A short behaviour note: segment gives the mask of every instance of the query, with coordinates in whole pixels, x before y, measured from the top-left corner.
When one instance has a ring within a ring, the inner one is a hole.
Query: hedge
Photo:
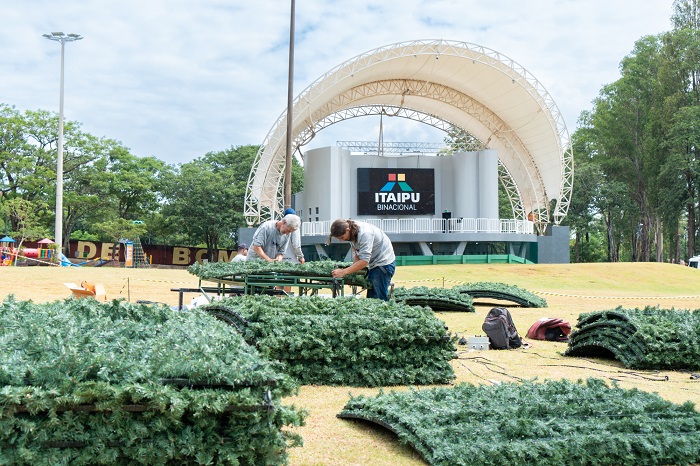
[[[455,286],[452,290],[462,293],[466,293],[475,299],[480,298],[487,298],[511,301],[524,307],[533,308],[542,308],[547,307],[547,303],[545,299],[536,295],[531,292],[516,286],[495,282],[474,282]]]
[[[280,398],[296,393],[297,384],[272,363],[264,359],[228,326],[202,313],[176,313],[164,306],[132,305],[119,300],[103,304],[96,301],[71,299],[44,304],[13,300],[11,296],[0,305],[0,426],[0,464],[33,465],[142,464],[146,465],[217,464],[285,464],[287,447],[300,445],[302,439],[282,428],[302,424],[306,413],[293,407],[281,406]]]
[[[447,311],[470,312],[475,312],[472,297],[465,293],[461,293],[451,289],[441,288],[437,288],[421,286],[412,288],[399,287],[394,290],[393,297],[395,301],[411,305],[428,306],[434,311]]]
[[[345,419],[360,419],[376,423],[396,433],[400,442],[410,445],[418,451],[429,464],[438,466],[535,464],[539,466],[584,465],[633,466],[700,463],[700,415],[691,402],[677,406],[655,394],[607,386],[603,380],[591,379],[584,383],[565,380],[544,382],[506,383],[490,386],[460,384],[452,388],[440,388],[384,393],[371,397],[364,396],[352,397],[337,417]]]
[[[629,309],[618,308],[614,309],[581,314],[578,319],[575,329],[570,336],[566,356],[612,356],[621,361],[627,368],[650,369],[700,369],[700,310],[695,311],[667,309],[652,307]]]
[[[340,297],[332,299],[313,296],[278,298],[267,296],[248,296],[236,298],[229,298],[199,308],[227,322],[240,331],[248,343],[255,345],[263,356],[282,362],[286,372],[303,384],[362,386],[375,386],[450,383],[455,377],[450,362],[455,354],[454,338],[448,332],[443,322],[436,318],[430,309],[366,298]]]
[[[335,261],[330,260],[312,261],[303,264],[286,261],[278,262],[269,262],[261,260],[248,260],[250,261],[205,263],[195,263],[187,268],[190,273],[204,279],[221,279],[237,275],[242,276],[256,274],[283,274],[313,277],[330,277],[333,270],[340,268],[347,268],[353,264],[349,262]],[[369,284],[364,270],[344,276],[345,285],[367,288]]]

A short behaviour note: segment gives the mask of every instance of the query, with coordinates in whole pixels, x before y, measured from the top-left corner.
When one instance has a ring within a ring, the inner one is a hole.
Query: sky
[[[261,144],[287,106],[291,0],[92,0],[0,0],[0,104],[13,106],[18,110],[46,110],[58,114],[60,89],[60,45],[41,36],[54,31],[79,34],[85,38],[65,45],[64,118],[81,123],[83,132],[121,142],[136,157],[152,156],[171,164],[187,163],[208,153],[248,144]],[[529,71],[555,100],[570,134],[574,132],[580,112],[590,109],[602,86],[619,79],[619,64],[641,37],[671,30],[672,0],[351,0],[299,0],[295,2],[294,92],[295,97],[329,70],[364,52],[399,42],[442,39],[479,45],[500,52]],[[368,116],[338,123],[321,131],[306,149],[333,145],[337,140],[378,141],[379,116]],[[383,122],[384,142],[442,142],[444,134],[424,124],[401,119]]]

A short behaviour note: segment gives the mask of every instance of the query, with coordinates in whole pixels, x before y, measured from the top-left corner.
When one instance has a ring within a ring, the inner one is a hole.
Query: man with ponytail
[[[329,245],[332,238],[350,242],[353,253],[354,262],[350,267],[333,270],[331,274],[336,278],[341,278],[348,274],[357,272],[366,267],[368,268],[367,277],[373,287],[367,291],[367,297],[389,301],[388,291],[390,283],[395,271],[395,256],[392,243],[384,232],[373,225],[363,222],[358,222],[351,220],[337,219],[332,224],[330,230]]]

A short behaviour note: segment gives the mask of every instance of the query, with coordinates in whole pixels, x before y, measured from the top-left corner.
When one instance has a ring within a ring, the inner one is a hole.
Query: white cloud
[[[65,118],[81,122],[85,131],[121,141],[137,156],[153,155],[170,163],[187,162],[208,152],[245,144],[259,144],[286,107],[290,2],[266,0],[251,2],[166,0],[93,2],[34,0],[22,2],[0,0],[4,24],[0,32],[0,103],[15,105],[18,109],[58,111],[60,46],[41,37],[46,32],[80,33],[86,39],[66,45],[65,68]],[[534,0],[526,2],[507,0],[429,0],[373,1],[310,0],[296,3],[295,96],[332,67],[368,50],[406,40],[439,39],[469,42],[496,50],[528,69],[549,90],[572,133],[581,110],[588,110],[602,85],[617,80],[619,61],[632,50],[635,40],[670,29],[671,0],[640,3],[635,0]],[[365,117],[364,121],[342,122],[321,132],[310,146],[316,147],[340,140],[377,140],[379,117]],[[441,133],[404,121],[384,120],[385,140],[442,142]]]

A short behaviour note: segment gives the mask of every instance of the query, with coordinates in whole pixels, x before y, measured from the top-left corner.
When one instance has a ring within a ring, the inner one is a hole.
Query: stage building
[[[557,227],[542,236],[535,235],[535,224],[530,220],[507,219],[499,218],[498,189],[498,153],[494,150],[482,150],[442,156],[430,155],[382,155],[351,152],[348,148],[334,146],[310,150],[304,154],[304,192],[294,194],[293,206],[302,220],[301,237],[305,255],[308,261],[326,257],[338,260],[351,260],[349,246],[334,240],[328,245],[329,225],[337,218],[352,219],[373,224],[383,230],[392,240],[398,263],[406,264],[492,262],[569,262],[568,228]],[[249,244],[255,229],[241,230],[241,240]]]
[[[394,245],[399,263],[502,262],[569,263],[569,228],[561,225],[571,202],[574,169],[572,146],[565,123],[553,98],[531,72],[502,53],[476,44],[443,40],[398,42],[371,50],[343,62],[319,77],[294,99],[290,119],[285,110],[271,128],[256,157],[247,184],[244,215],[250,228],[240,231],[240,240],[249,243],[256,226],[267,220],[279,218],[287,205],[294,207],[302,218],[302,242],[308,259],[323,257],[349,260],[347,244],[326,244],[330,223],[337,218],[350,218],[373,223],[388,234]],[[452,134],[461,132],[469,143],[429,156],[407,150],[398,155],[389,155],[384,147],[380,122],[379,150],[365,153],[348,146],[309,147],[315,135],[332,125],[352,118],[385,115],[413,120]],[[304,191],[288,200],[284,182],[288,154],[299,155],[304,167]],[[499,216],[498,194],[501,187],[508,198],[510,215]]]

